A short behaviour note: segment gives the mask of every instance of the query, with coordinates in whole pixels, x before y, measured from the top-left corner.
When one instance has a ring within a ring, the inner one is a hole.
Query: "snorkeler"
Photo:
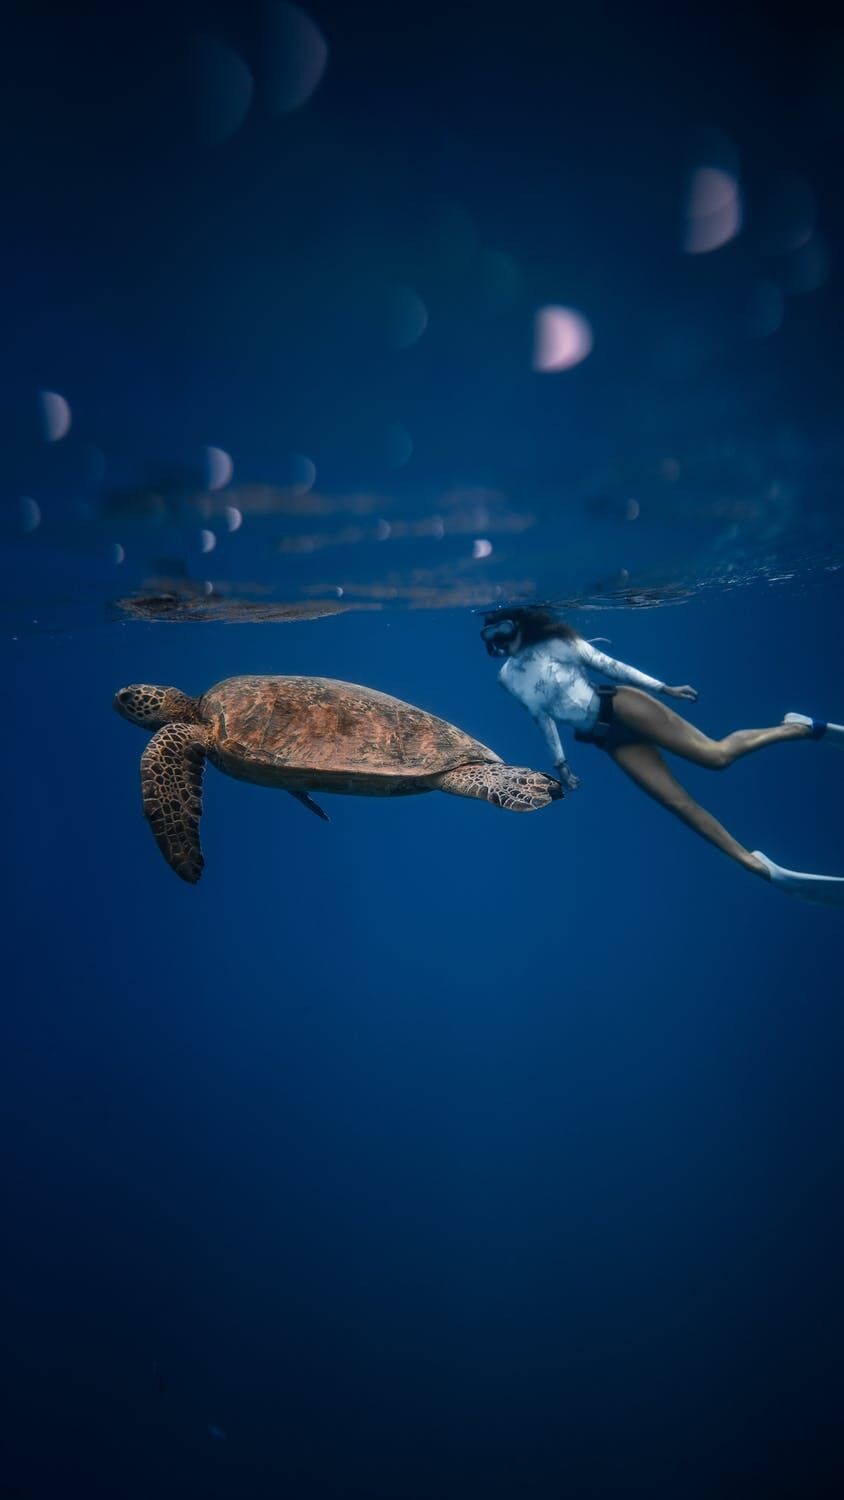
[[[691,686],[670,686],[601,652],[545,607],[503,607],[487,613],[481,634],[490,656],[507,658],[499,674],[500,683],[526,707],[545,738],[559,779],[568,790],[581,784],[568,765],[557,727],[559,722],[573,727],[575,740],[602,748],[638,786],[747,870],[798,896],[827,904],[844,905],[844,879],[785,870],[759,851],[751,852],[738,843],[712,815],[696,803],[670,772],[660,752],[665,749],[703,767],[722,770],[743,756],[778,742],[819,738],[844,746],[844,726],[824,723],[798,713],[789,713],[777,727],[736,731],[720,740],[712,740],[652,695],[695,702],[699,693]],[[624,686],[594,686],[588,672],[600,673]]]

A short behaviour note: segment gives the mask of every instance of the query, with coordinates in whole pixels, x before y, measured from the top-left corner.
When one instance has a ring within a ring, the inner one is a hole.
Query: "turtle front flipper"
[[[527,768],[510,766],[503,763],[475,763],[445,772],[431,781],[433,786],[447,793],[485,800],[503,809],[521,812],[537,810],[564,796],[561,783],[546,774]]]
[[[187,883],[197,883],[204,865],[199,836],[199,826],[202,810],[202,784],[206,752],[206,732],[196,724],[171,723],[160,728],[150,741],[141,758],[141,780],[144,811],[160,849],[171,868]]]
[[[324,821],[330,821],[329,816],[322,808],[308,793],[304,792],[290,791],[290,795],[298,801],[305,807]]]

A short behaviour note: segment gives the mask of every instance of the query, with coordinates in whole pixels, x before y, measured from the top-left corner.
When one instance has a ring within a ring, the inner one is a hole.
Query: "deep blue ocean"
[[[546,746],[482,649],[482,610],[507,601],[546,600],[612,655],[701,696],[677,707],[714,737],[800,712],[844,722],[841,378],[844,37],[811,8],[542,7],[194,3],[132,12],[34,5],[15,14],[0,67],[4,172],[0,672],[6,695],[0,762],[5,858],[0,1066],[0,1499],[377,1500],[813,1500],[843,1493],[844,1310],[842,912],[803,903],[746,874],[638,791],[602,753],[563,734],[582,787],[530,817],[438,794],[395,800],[320,795],[325,824],[283,794],[206,771],[202,834],[207,868],[194,888],[168,870],[143,819],[137,765],[148,736],[111,711],[116,689],[142,681],[199,693],[233,674],[315,674],[369,685],[449,719],[514,763],[550,770]],[[825,743],[775,746],[718,774],[673,761],[682,782],[748,847],[792,868],[844,875],[844,755]]]

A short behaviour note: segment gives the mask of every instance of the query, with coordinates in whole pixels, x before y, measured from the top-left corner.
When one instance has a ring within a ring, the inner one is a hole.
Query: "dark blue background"
[[[137,767],[145,736],[110,712],[115,688],[146,679],[198,692],[234,672],[317,673],[366,682],[454,720],[516,763],[545,764],[532,724],[498,688],[469,608],[408,611],[388,596],[433,568],[435,588],[493,591],[513,577],[580,596],[621,575],[688,588],[687,603],[573,615],[583,634],[609,636],[612,654],[702,693],[690,715],[711,733],[774,722],[789,709],[844,719],[840,664],[841,126],[842,37],[810,7],[558,7],[322,6],[312,9],[330,44],[326,79],[304,110],[272,122],[264,109],[258,7],[22,8],[9,20],[2,65],[4,183],[0,679],[8,688],[0,757],[7,877],[0,1043],[0,1496],[359,1497],[364,1500],[615,1500],[619,1497],[825,1497],[841,1493],[842,1299],[841,919],[755,882],[648,801],[589,746],[570,747],[582,789],[534,818],[440,795],[392,803],[327,797],[328,827],[282,796],[207,773],[202,884],[183,887],[162,862],[140,814]],[[201,557],[191,477],[207,442],[232,451],[236,480],[281,484],[284,452],[310,453],[328,493],[392,487],[395,516],[429,516],[450,486],[494,486],[537,521],[473,570],[470,534],[431,544],[329,549],[310,560],[276,552],[284,520],[256,518]],[[682,778],[739,838],[787,866],[843,874],[840,753],[816,744],[776,747],[717,776],[682,766]],[[278,599],[372,592],[384,609],[294,625],[149,624],[115,617],[108,604],[163,570],[228,591],[262,579]],[[830,251],[831,277],[816,293],[788,298],[780,332],[753,341],[742,319],[752,285],[783,270],[760,246],[768,186],[790,171],[810,181]],[[725,130],[739,151],[748,217],[742,237],[709,257],[680,253],[681,192],[701,125]],[[256,106],[232,141],[201,148],[193,135],[187,41],[197,27],[237,48],[256,75]],[[550,300],[585,309],[596,331],[594,355],[559,378],[529,370],[532,310]],[[473,260],[454,271],[433,228],[456,202],[481,246],[512,255],[522,278],[516,303],[492,315]],[[382,339],[383,292],[396,280],[416,286],[432,317],[419,346],[398,356]],[[69,398],[74,424],[64,443],[42,443],[34,393],[46,387]],[[373,436],[388,422],[406,423],[417,445],[407,470],[390,475]],[[158,487],[170,506],[164,519],[121,512],[115,489]],[[676,503],[653,479],[667,454],[680,464]],[[20,533],[20,495],[38,500],[42,526]],[[636,527],[623,520],[628,495],[643,500]]]
[[[145,736],[109,712],[115,685],[144,677],[198,690],[229,671],[325,672],[376,683],[456,719],[517,761],[544,761],[530,723],[497,688],[468,615],[347,617],[294,627],[115,626],[96,641],[25,642],[14,735],[3,742],[11,880],[2,1044],[5,1460],[28,1494],[367,1495],[833,1494],[838,1458],[842,1145],[840,923],[836,913],[791,901],[731,865],[642,797],[589,746],[572,752],[584,786],[561,805],[529,819],[438,795],[391,804],[326,797],[333,822],[323,826],[283,796],[207,775],[204,833],[208,867],[199,888],[182,887],[165,867],[140,816],[136,765]],[[717,732],[831,701],[825,648],[842,623],[838,595],[773,593],[612,618],[613,650],[702,690],[695,719]],[[721,776],[691,771],[685,778],[740,837],[797,867],[841,870],[840,756],[820,745],[776,747]]]

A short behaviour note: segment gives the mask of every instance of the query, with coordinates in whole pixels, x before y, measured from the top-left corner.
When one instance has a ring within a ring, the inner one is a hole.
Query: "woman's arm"
[[[585,665],[613,680],[621,682],[653,692],[663,693],[665,687],[664,683],[635,668],[614,659],[603,652],[598,650],[588,641],[578,638],[575,644],[578,656]]]
[[[568,789],[576,789],[580,784],[580,779],[570,770],[560,738],[556,722],[549,714],[539,711],[531,714],[544,738],[551,753],[553,764],[564,786]]]
[[[519,676],[514,677],[508,669],[512,664],[508,662],[499,674],[498,684],[513,695],[530,714],[543,736],[550,752],[554,766],[561,781],[567,789],[576,789],[580,784],[580,780],[571,770],[568,765],[555,720],[547,713],[537,707],[519,691]]]
[[[585,665],[613,680],[666,696],[696,701],[698,695],[695,689],[687,685],[676,687],[669,686],[629,665],[618,661],[598,650],[584,639],[578,638],[574,644],[578,655]]]

